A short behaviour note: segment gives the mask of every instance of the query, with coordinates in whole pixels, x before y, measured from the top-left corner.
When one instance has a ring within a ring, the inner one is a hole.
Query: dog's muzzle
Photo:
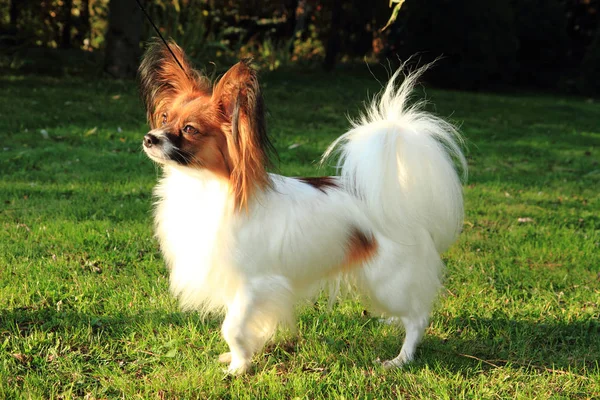
[[[160,142],[159,138],[152,134],[153,133],[149,133],[144,136],[144,138],[143,143],[145,147],[149,148],[153,146],[158,144]]]

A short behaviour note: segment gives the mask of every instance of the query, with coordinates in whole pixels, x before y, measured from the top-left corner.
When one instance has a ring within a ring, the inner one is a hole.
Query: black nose
[[[143,142],[145,147],[151,147],[159,143],[159,139],[155,136],[149,133],[144,136],[144,138]]]

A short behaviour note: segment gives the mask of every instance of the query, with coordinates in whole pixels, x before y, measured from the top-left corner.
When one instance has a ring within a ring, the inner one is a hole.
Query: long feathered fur
[[[211,100],[223,115],[222,128],[226,143],[220,152],[229,152],[234,173],[226,180],[211,170],[164,162],[164,175],[155,192],[158,199],[155,219],[157,234],[171,273],[171,288],[184,307],[205,312],[225,310],[226,315],[222,331],[231,351],[219,359],[229,363],[229,372],[242,373],[248,369],[252,357],[265,343],[280,323],[293,323],[293,304],[313,292],[324,282],[346,280],[379,311],[402,322],[407,334],[398,357],[383,363],[387,367],[398,367],[411,360],[428,322],[428,316],[441,281],[442,262],[440,255],[460,233],[463,215],[462,193],[458,170],[466,171],[466,163],[460,148],[460,138],[453,126],[425,111],[420,102],[408,103],[421,70],[409,74],[400,85],[401,69],[393,75],[382,94],[374,98],[363,115],[352,123],[352,128],[333,143],[325,154],[325,158],[338,151],[340,176],[313,180],[291,178],[267,173],[265,168],[267,144],[263,105],[255,74],[245,64],[236,66],[215,87]],[[151,143],[146,153],[158,160],[156,144]],[[163,105],[162,94],[149,99]],[[246,212],[238,212],[241,204]]]
[[[147,112],[148,123],[152,129],[159,127],[161,123],[162,114],[170,108],[176,97],[187,94],[191,96],[201,93],[210,93],[212,89],[211,81],[192,67],[183,50],[172,39],[168,42],[173,52],[183,67],[183,70],[161,41],[154,39],[148,45],[138,71],[141,95]]]
[[[246,59],[241,61],[229,70],[215,86],[212,97],[218,103],[222,113],[230,116],[226,131],[229,136],[228,145],[229,154],[232,159],[232,167],[230,179],[232,188],[236,199],[236,204],[239,209],[247,208],[248,203],[256,190],[264,189],[271,184],[266,170],[270,165],[270,155],[275,152],[267,134],[264,104],[262,95],[255,70],[251,66],[251,60]]]
[[[337,149],[340,155],[337,166],[348,190],[363,200],[381,229],[388,231],[387,227],[401,227],[411,224],[426,226],[433,239],[439,253],[444,252],[456,239],[462,228],[463,214],[462,188],[458,172],[466,181],[467,173],[467,164],[461,149],[463,145],[461,137],[454,126],[446,121],[424,110],[425,101],[410,102],[416,83],[430,65],[426,65],[405,76],[403,66],[394,73],[381,93],[373,98],[359,118],[350,121],[353,128],[333,142],[324,154],[323,159],[328,159]],[[404,240],[403,235],[399,235],[398,240]],[[402,84],[397,83],[403,77]]]

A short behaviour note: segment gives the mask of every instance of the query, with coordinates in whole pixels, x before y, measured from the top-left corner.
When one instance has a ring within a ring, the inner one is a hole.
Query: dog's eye
[[[164,113],[162,115],[162,125],[165,125],[167,122],[167,115],[168,114]]]
[[[195,135],[199,133],[199,132],[197,129],[190,125],[186,125],[182,130],[185,134],[191,135]]]

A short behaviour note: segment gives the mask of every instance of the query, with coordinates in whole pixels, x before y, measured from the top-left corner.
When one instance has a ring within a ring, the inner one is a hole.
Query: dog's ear
[[[161,125],[162,114],[167,112],[174,99],[179,95],[183,94],[210,93],[210,81],[192,68],[183,50],[174,41],[169,41],[169,46],[177,59],[176,61],[167,47],[159,39],[154,39],[149,44],[142,59],[138,72],[142,97],[147,113],[149,125],[153,129]]]
[[[257,188],[263,188],[269,185],[270,181],[266,169],[269,162],[269,153],[273,149],[267,135],[263,100],[257,77],[256,71],[251,67],[251,60],[242,60],[231,68],[219,81],[213,89],[212,101],[218,108],[225,121],[223,131],[227,138],[227,146],[232,165],[231,170],[230,181],[236,200],[236,206],[240,208],[247,207],[248,202]]]

